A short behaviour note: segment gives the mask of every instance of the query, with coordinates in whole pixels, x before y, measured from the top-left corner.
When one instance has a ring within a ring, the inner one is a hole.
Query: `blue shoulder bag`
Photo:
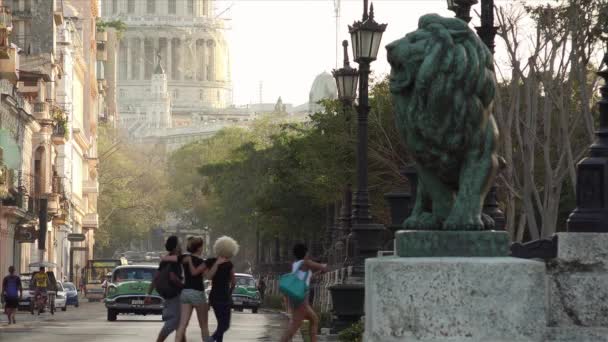
[[[303,261],[294,272],[282,275],[279,279],[279,291],[288,297],[293,303],[298,305],[304,301],[308,290],[308,286],[307,281],[310,275],[310,272],[307,272],[306,279],[302,280],[296,275],[303,263]]]

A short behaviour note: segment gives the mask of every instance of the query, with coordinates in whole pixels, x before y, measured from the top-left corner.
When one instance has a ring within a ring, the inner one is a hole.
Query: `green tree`
[[[100,218],[100,228],[96,235],[96,250],[102,255],[111,256],[115,250],[128,248],[130,242],[147,238],[150,229],[162,223],[165,218],[167,199],[169,193],[165,167],[165,158],[163,154],[156,151],[163,150],[150,146],[127,145],[122,137],[112,128],[101,125],[98,130],[99,176],[100,193],[98,200],[98,210]]]

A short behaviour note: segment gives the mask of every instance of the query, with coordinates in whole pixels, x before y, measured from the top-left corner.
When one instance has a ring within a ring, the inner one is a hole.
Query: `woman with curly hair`
[[[223,342],[223,337],[230,326],[232,299],[231,301],[232,293],[236,284],[234,267],[230,259],[234,257],[239,251],[239,245],[235,240],[227,236],[222,236],[216,240],[213,247],[216,258],[210,258],[206,260],[204,264],[195,268],[193,264],[189,264],[193,274],[197,274],[206,271],[206,277],[212,281],[212,287],[209,296],[209,302],[214,311],[217,322],[217,329],[211,337],[214,342]]]

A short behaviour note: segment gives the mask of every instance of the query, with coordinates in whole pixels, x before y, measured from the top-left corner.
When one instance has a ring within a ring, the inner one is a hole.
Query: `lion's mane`
[[[461,19],[445,18],[435,14],[428,14],[420,18],[417,30],[397,41],[388,45],[388,60],[392,67],[390,79],[390,87],[396,112],[396,123],[416,161],[428,168],[437,168],[440,177],[449,184],[457,182],[458,173],[452,172],[459,169],[462,156],[474,146],[483,145],[486,128],[490,115],[490,110],[496,89],[492,55],[476,34]]]

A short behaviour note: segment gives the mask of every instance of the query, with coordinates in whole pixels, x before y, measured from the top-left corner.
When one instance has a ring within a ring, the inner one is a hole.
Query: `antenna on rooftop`
[[[259,84],[259,103],[262,104],[263,102],[263,81],[260,81]]]
[[[341,6],[341,0],[333,0],[334,2],[335,20],[336,27],[335,34],[336,43],[335,41],[335,69],[339,68],[338,64],[339,62],[339,30],[340,26]]]

